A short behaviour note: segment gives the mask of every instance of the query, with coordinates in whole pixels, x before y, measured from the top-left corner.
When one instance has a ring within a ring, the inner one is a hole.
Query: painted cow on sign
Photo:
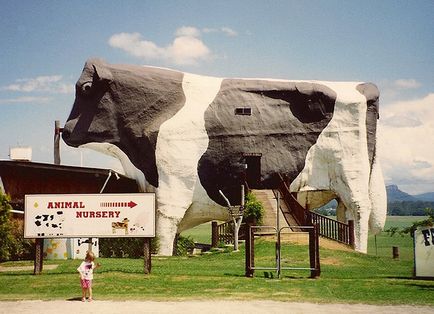
[[[207,221],[229,219],[224,200],[219,193],[221,189],[233,205],[240,202],[240,184],[246,180],[252,188],[273,189],[278,185],[277,174],[283,174],[288,177],[300,203],[311,210],[334,199],[338,201],[338,220],[355,220],[356,251],[367,252],[368,225],[376,232],[383,227],[386,213],[386,199],[384,183],[376,152],[376,129],[378,114],[378,89],[370,83],[344,82],[293,81],[262,79],[225,79],[195,75],[160,68],[107,64],[100,60],[88,60],[76,85],[76,100],[63,132],[63,139],[68,145],[91,148],[119,158],[127,175],[137,180],[143,191],[155,191],[157,196],[157,230],[162,254],[172,255],[173,241],[177,233]]]

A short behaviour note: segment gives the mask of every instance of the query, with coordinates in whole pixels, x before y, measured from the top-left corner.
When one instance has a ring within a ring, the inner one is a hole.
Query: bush
[[[12,208],[9,203],[10,199],[7,195],[3,194],[0,189],[0,240],[1,238],[0,245],[0,261],[5,261],[10,260],[11,256],[11,252],[13,245],[13,240],[11,222],[10,223],[11,218],[11,214],[10,212]]]
[[[432,227],[434,224],[434,210],[431,208],[425,208],[424,213],[429,217],[426,219],[421,221],[415,222],[410,226],[406,228],[401,232],[405,233],[409,233],[413,238],[414,234],[414,231],[419,227]]]
[[[24,239],[24,222],[19,219],[13,219],[11,213],[12,207],[10,204],[10,197],[6,195],[0,190],[0,261],[17,260],[24,260],[33,259],[34,253],[34,240]]]
[[[424,213],[424,214],[428,216],[428,218],[424,220],[420,221],[417,221],[413,222],[411,226],[404,228],[400,228],[395,226],[390,228],[384,231],[387,233],[392,237],[397,234],[403,236],[409,233],[412,238],[414,235],[415,230],[419,227],[426,227],[424,226],[432,227],[434,224],[434,210],[430,208],[425,208]]]
[[[99,252],[101,257],[122,257],[139,258],[143,257],[144,253],[144,238],[100,238],[99,243]],[[156,254],[159,249],[159,243],[158,238],[152,238],[151,243],[151,253]]]
[[[144,240],[143,238],[100,238],[99,243],[99,252],[101,257],[117,257],[142,258],[143,256]],[[174,255],[180,256],[184,256],[192,253],[195,246],[194,240],[192,238],[188,237],[179,236],[177,240],[177,245],[174,251]],[[159,240],[157,236],[151,240],[151,254],[157,254],[159,250]]]
[[[11,249],[11,260],[33,260],[35,253],[35,241],[31,239],[24,239],[24,221],[19,219],[12,219],[11,222],[12,246]]]
[[[174,255],[179,256],[185,256],[193,253],[193,250],[195,246],[195,243],[193,239],[189,236],[185,237],[183,236],[179,236],[177,240],[176,251],[175,249]]]
[[[256,199],[255,195],[250,192],[246,194],[245,203],[243,218],[244,221],[252,221],[252,222],[256,221],[257,224],[261,225],[263,220],[264,212],[263,204],[259,201]]]

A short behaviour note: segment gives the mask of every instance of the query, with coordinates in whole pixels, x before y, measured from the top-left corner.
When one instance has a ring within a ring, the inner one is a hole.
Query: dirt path
[[[52,314],[62,313],[67,314],[84,313],[88,314],[99,313],[109,314],[114,313],[156,313],[181,314],[204,313],[211,314],[244,313],[248,314],[257,313],[273,313],[277,314],[304,313],[327,314],[349,313],[353,314],[364,313],[387,314],[391,313],[396,314],[406,314],[410,313],[425,314],[434,314],[434,307],[410,306],[378,306],[358,304],[324,304],[281,302],[272,301],[193,301],[171,302],[139,301],[96,301],[83,303],[79,301],[28,301],[0,302],[0,314],[12,313],[33,314],[37,313]]]

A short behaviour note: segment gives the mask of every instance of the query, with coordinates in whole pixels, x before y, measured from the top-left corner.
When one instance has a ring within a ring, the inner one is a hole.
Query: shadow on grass
[[[413,280],[416,278],[409,276],[387,276],[383,278],[391,279],[404,280]]]
[[[428,285],[418,284],[414,283],[416,284],[408,283],[410,284],[406,284],[406,286],[414,287],[418,288],[422,290],[429,291],[434,291],[434,285]]]
[[[66,299],[66,301],[80,301],[80,303],[82,298],[80,297],[74,297],[72,298]]]
[[[405,276],[387,276],[383,278],[385,278],[389,279],[406,280],[417,280],[421,281],[430,282],[434,283],[434,278],[430,277],[423,277]]]

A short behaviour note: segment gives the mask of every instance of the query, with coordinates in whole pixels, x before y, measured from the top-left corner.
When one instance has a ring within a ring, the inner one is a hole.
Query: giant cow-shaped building
[[[229,79],[201,76],[159,68],[124,65],[111,65],[97,59],[87,61],[76,86],[76,97],[72,111],[63,131],[63,138],[68,145],[93,148],[116,157],[121,161],[127,176],[135,178],[143,191],[154,191],[157,195],[157,230],[162,254],[172,255],[173,241],[177,233],[209,220],[228,220],[228,214],[219,190],[223,191],[232,204],[239,204],[239,186],[246,180],[254,187],[269,189],[277,187],[277,174],[282,174],[289,178],[291,191],[296,192],[299,202],[307,208],[319,207],[334,199],[338,200],[338,220],[355,219],[356,250],[366,253],[368,226],[374,231],[383,228],[386,212],[386,199],[384,183],[376,152],[376,131],[379,93],[375,85],[368,83],[271,80],[267,79]]]

